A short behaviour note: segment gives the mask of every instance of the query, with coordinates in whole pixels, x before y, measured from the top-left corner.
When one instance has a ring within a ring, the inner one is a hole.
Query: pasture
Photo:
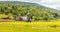
[[[5,22],[0,22],[0,32],[60,32],[60,21],[55,20],[57,21],[55,21],[54,19],[52,23],[52,21],[48,22],[43,22],[45,21],[39,22],[41,21],[35,22],[24,22],[20,21],[19,23],[19,21],[7,22],[9,21]]]

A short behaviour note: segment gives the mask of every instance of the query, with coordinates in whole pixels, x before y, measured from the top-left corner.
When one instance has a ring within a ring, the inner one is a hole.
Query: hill
[[[51,20],[60,19],[60,11],[58,10],[46,7],[43,6],[35,3],[22,2],[16,1],[11,2],[13,1],[1,1],[0,4],[0,14],[7,14],[5,15],[11,14],[15,16],[16,17],[18,17],[19,13],[20,14],[24,16],[26,16],[27,12],[29,12],[31,14],[32,18],[32,20]]]

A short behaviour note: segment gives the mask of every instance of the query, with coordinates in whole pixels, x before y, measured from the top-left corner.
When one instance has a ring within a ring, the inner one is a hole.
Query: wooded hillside
[[[23,15],[24,16],[29,12],[34,20],[49,20],[60,19],[60,11],[55,9],[53,9],[46,7],[43,6],[35,3],[31,3],[23,2],[13,1],[15,2],[5,1],[7,2],[2,1],[1,3],[0,1],[0,14],[7,14],[5,15],[10,14],[16,15],[17,18],[19,14]]]

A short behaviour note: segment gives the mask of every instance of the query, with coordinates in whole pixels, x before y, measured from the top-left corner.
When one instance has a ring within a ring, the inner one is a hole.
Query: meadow
[[[39,22],[28,22],[18,21],[14,21],[8,22],[10,21],[4,22],[0,22],[0,32],[60,32],[60,21],[58,20],[59,21],[55,20],[57,21],[53,20],[48,22],[41,21],[43,22],[37,21]],[[53,22],[52,23],[52,21],[53,21]],[[55,25],[55,26],[54,27],[54,25]]]

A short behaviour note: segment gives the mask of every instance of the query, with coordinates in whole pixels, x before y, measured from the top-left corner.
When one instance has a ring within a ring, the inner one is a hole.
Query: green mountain
[[[9,14],[13,14],[15,17],[15,14],[17,18],[19,14],[23,15],[24,17],[29,11],[30,15],[31,13],[32,19],[37,20],[49,20],[60,19],[60,11],[58,10],[46,7],[43,6],[35,3],[24,2],[14,1],[0,1],[0,14],[7,14],[5,15]]]

